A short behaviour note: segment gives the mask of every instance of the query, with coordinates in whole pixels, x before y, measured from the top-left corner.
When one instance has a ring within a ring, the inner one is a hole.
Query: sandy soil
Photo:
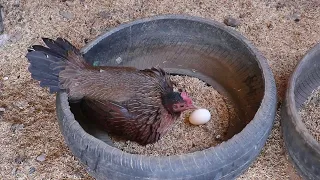
[[[5,43],[0,40],[0,107],[5,108],[5,112],[0,117],[0,169],[1,179],[91,179],[67,148],[59,131],[55,116],[54,95],[49,95],[46,90],[39,88],[38,83],[32,80],[27,70],[28,63],[24,57],[28,46],[40,42],[40,37],[47,37],[54,38],[60,36],[68,39],[77,46],[80,47],[104,31],[121,23],[136,19],[153,15],[170,13],[195,15],[223,22],[225,16],[230,15],[241,20],[241,25],[236,29],[254,43],[266,57],[275,75],[280,99],[282,99],[288,77],[299,60],[306,52],[310,48],[320,40],[320,9],[318,0],[263,0],[225,1],[207,0],[197,1],[189,0],[179,1],[165,0],[160,1],[152,0],[121,0],[117,1],[103,0],[12,0],[0,0],[5,9],[5,33],[11,40]],[[260,156],[239,179],[299,179],[294,172],[286,157],[280,130],[279,117],[278,117],[271,135]]]
[[[310,132],[313,137],[319,142],[320,142],[320,87],[317,87],[319,88],[315,89],[299,111],[299,115],[301,116],[303,122],[305,123],[306,127]]]

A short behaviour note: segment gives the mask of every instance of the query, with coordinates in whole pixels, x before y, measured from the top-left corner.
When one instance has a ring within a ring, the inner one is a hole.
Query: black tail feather
[[[45,53],[51,55],[55,57],[64,58],[66,58],[65,52],[55,51],[57,50],[46,48],[48,47],[44,47],[40,45],[33,45],[31,48],[33,49],[29,51],[36,51]]]
[[[67,54],[65,54],[69,51],[72,51],[78,55],[80,55],[80,51],[75,47],[68,41],[64,39],[58,37],[56,41],[51,40],[53,39],[46,38],[42,38],[45,44],[51,49],[56,52],[60,52],[58,53],[65,55],[66,58]]]
[[[56,41],[54,41],[51,39],[46,38],[42,38],[44,42],[51,50],[52,51],[59,53],[59,54],[64,56],[65,58],[66,54],[67,49],[65,49],[59,45]]]
[[[31,74],[32,78],[40,81],[40,87],[49,87],[51,93],[59,92],[61,90],[59,82],[59,74],[68,64],[68,55],[69,51],[73,51],[75,54],[80,55],[80,51],[76,48],[70,43],[66,40],[59,38],[55,41],[51,39],[46,38],[42,38],[44,42],[49,48],[43,46],[35,45],[29,48],[26,57],[30,63],[30,65],[28,69]]]

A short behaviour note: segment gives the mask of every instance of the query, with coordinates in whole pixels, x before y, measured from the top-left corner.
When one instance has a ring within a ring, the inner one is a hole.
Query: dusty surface
[[[230,118],[235,115],[233,108],[228,104],[226,98],[224,97],[211,87],[206,85],[206,83],[196,78],[185,76],[171,76],[171,80],[176,84],[175,89],[185,89],[193,100],[195,105],[198,107],[205,108],[209,110],[211,114],[211,118],[209,122],[203,125],[196,126],[191,124],[188,119],[192,111],[187,111],[183,112],[170,131],[157,142],[146,146],[142,146],[137,143],[130,141],[119,141],[118,139],[114,139],[114,143],[118,148],[130,153],[158,156],[160,155],[165,156],[180,154],[202,150],[220,144],[228,128],[228,122]]]
[[[320,142],[320,86],[318,89],[314,90],[303,106],[300,110],[299,113],[301,117],[307,128],[315,139],[319,142]]]
[[[76,0],[72,1],[62,0],[0,0],[5,10],[5,35],[0,38],[11,37],[9,42],[0,41],[0,80],[1,84],[0,107],[5,108],[5,113],[1,115],[0,130],[0,144],[1,148],[0,161],[0,175],[2,179],[89,179],[89,177],[79,165],[65,145],[58,128],[55,116],[54,95],[49,95],[46,90],[39,88],[37,82],[31,80],[27,68],[28,64],[24,57],[28,46],[40,42],[40,37],[49,37],[54,38],[60,36],[68,39],[79,48],[107,29],[128,21],[153,15],[170,13],[195,15],[223,22],[225,17],[229,15],[240,20],[241,24],[235,29],[245,36],[265,55],[275,75],[280,100],[284,93],[287,80],[294,67],[307,50],[320,41],[320,9],[318,0],[270,0],[220,1],[210,0],[194,1],[190,0],[180,1],[167,0],[159,1],[144,1],[122,0],[118,1],[102,0]],[[279,119],[277,119],[275,126],[269,139],[260,156],[239,179],[298,179],[286,158],[280,131]],[[44,161],[37,161],[36,157],[43,154],[47,155]],[[11,126],[14,124],[23,124],[19,126]]]

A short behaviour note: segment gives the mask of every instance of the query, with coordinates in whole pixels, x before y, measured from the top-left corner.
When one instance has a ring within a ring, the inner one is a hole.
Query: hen
[[[68,93],[69,100],[82,100],[82,110],[89,119],[98,123],[107,132],[121,136],[128,140],[135,141],[142,145],[156,142],[166,133],[173,123],[180,115],[182,111],[194,108],[191,98],[189,98],[186,92],[174,92],[172,83],[163,69],[155,68],[141,70],[131,67],[116,67],[104,66],[98,67],[92,66],[84,60],[79,50],[66,40],[58,37],[55,41],[47,38],[43,38],[44,43],[48,46],[35,45],[29,48],[26,57],[30,63],[29,70],[33,79],[40,81],[40,87],[49,87],[50,93],[65,91]]]

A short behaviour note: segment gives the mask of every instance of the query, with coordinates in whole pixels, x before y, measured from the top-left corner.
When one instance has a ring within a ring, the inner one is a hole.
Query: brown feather
[[[126,69],[105,67],[100,67],[105,71],[100,71],[100,68],[91,69],[73,70],[67,69],[60,73],[61,85],[63,88],[67,89],[70,97],[79,97],[84,98],[84,104],[83,109],[86,115],[91,119],[96,119],[98,123],[102,125],[108,132],[119,135],[127,139],[139,142],[141,144],[155,143],[167,130],[165,126],[170,126],[178,116],[172,115],[163,107],[161,99],[163,94],[173,91],[172,86],[166,79],[164,71],[153,69],[140,71],[132,68]]]

